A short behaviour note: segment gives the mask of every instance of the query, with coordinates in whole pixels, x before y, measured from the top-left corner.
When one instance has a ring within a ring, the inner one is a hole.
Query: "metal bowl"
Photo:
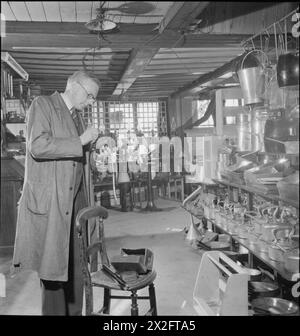
[[[280,290],[279,286],[273,283],[268,282],[254,281],[249,281],[248,284],[248,292],[252,300],[258,297],[272,297],[276,296],[280,294]]]
[[[298,305],[291,301],[279,298],[269,297],[263,297],[255,299],[251,302],[252,309],[253,309],[255,313],[266,315],[281,315],[285,316],[294,315],[299,315],[299,309]]]

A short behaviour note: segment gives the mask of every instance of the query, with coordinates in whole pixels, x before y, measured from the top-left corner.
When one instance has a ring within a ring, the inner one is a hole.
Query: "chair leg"
[[[150,307],[152,312],[152,316],[157,316],[157,308],[156,303],[155,288],[153,283],[149,285],[149,291],[150,303]]]
[[[131,298],[132,303],[131,304],[131,315],[134,316],[138,316],[138,308],[137,299],[138,295],[137,297],[137,293],[136,291],[132,291]]]
[[[85,291],[85,295],[86,313],[84,314],[88,315],[91,315],[93,312],[93,291],[92,286],[88,285],[90,284],[85,283],[85,287],[84,285]]]
[[[110,313],[110,309],[111,297],[110,299],[111,290],[108,288],[104,288],[104,292],[103,307],[103,312],[104,314],[108,314]]]

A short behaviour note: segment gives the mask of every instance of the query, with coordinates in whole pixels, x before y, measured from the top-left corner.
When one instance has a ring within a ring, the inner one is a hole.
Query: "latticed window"
[[[104,131],[104,111],[102,102],[97,101],[90,105],[85,108],[83,114],[86,125],[94,127]]]
[[[131,102],[109,101],[98,101],[84,109],[84,117],[86,124],[98,128],[102,131],[106,131],[108,133],[116,133],[122,137],[129,133],[142,133],[146,136],[154,136],[165,135],[167,132],[167,119],[166,102],[164,101]]]
[[[138,130],[141,130],[145,135],[149,135],[149,136],[158,134],[157,129],[158,131],[157,119],[158,121],[158,110],[159,110],[157,102],[146,102],[142,103],[137,103],[137,120],[138,124],[137,126]]]

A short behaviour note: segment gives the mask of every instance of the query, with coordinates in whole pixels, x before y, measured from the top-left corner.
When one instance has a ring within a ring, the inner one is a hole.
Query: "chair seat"
[[[119,283],[114,279],[101,270],[99,270],[99,271],[91,273],[91,279],[92,283],[94,286],[103,287],[119,290],[124,290]],[[156,276],[156,272],[153,270],[145,274],[143,274],[137,275],[137,279],[126,280],[125,276],[124,279],[127,285],[127,287],[125,290],[137,290],[145,287],[151,284],[155,280]]]

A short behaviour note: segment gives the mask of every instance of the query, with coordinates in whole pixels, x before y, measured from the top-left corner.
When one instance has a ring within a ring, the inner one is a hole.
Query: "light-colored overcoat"
[[[70,231],[74,194],[75,176],[78,160],[84,155],[82,145],[75,125],[70,112],[59,93],[56,92],[50,96],[39,96],[33,101],[27,115],[27,142],[24,183],[22,194],[19,202],[13,264],[20,264],[21,269],[29,269],[37,271],[40,278],[47,280],[68,281],[68,268]]]

